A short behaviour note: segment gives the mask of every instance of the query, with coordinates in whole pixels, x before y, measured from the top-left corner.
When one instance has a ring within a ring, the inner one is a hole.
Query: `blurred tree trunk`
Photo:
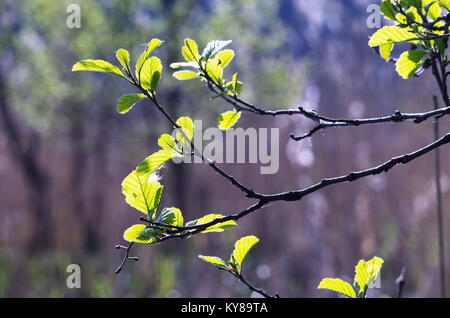
[[[8,104],[6,93],[6,84],[1,71],[0,74],[0,120],[3,126],[4,133],[8,140],[8,146],[12,157],[21,170],[28,185],[29,195],[28,203],[29,209],[34,214],[34,220],[32,228],[33,233],[30,240],[28,247],[31,251],[36,251],[50,248],[52,243],[53,233],[51,225],[51,208],[49,192],[49,181],[47,175],[39,164],[39,152],[40,148],[39,143],[40,138],[37,133],[33,133],[28,139],[21,133],[13,118],[11,110]]]

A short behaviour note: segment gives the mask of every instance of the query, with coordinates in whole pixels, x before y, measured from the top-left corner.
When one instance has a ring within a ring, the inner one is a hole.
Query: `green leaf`
[[[223,113],[219,116],[218,121],[218,128],[222,130],[227,130],[235,125],[236,123],[239,119],[241,115],[241,112],[233,111],[229,111],[224,113]]]
[[[139,243],[146,244],[151,244],[157,242],[158,240],[154,235],[152,230],[147,228],[146,226],[141,224],[136,224],[138,225],[134,225],[129,228],[124,232],[123,237],[126,241]]]
[[[223,68],[219,65],[217,60],[213,59],[208,61],[205,67],[206,72],[211,79],[216,83],[220,85],[221,85],[222,81],[223,73]]]
[[[78,62],[72,67],[72,71],[91,71],[108,73],[120,76],[124,78],[125,78],[123,74],[120,70],[120,69],[106,61],[102,60],[98,60],[86,59],[88,60],[83,60]]]
[[[137,102],[145,98],[146,98],[146,96],[142,94],[130,94],[128,95],[124,95],[119,99],[117,107],[117,111],[122,114],[124,114],[128,112]]]
[[[226,41],[214,40],[215,41],[210,41],[206,46],[202,53],[202,56],[203,60],[207,61],[210,57],[214,55],[232,42],[231,40]]]
[[[369,41],[369,46],[372,47],[380,46],[386,44],[391,44],[395,43],[406,42],[410,40],[415,38],[414,34],[407,31],[396,26],[385,26],[380,29],[372,35]]]
[[[183,226],[184,222],[182,214],[180,210],[180,209],[173,207],[169,208],[164,208],[163,210],[156,220],[156,222],[162,223],[174,226],[181,227]],[[167,229],[172,230],[170,227]]]
[[[227,268],[226,262],[221,259],[221,258],[214,256],[207,256],[199,255],[198,257],[204,261],[210,263],[214,265],[219,266],[226,268]]]
[[[196,62],[177,62],[175,63],[171,63],[170,66],[173,69],[177,69],[181,67],[186,67],[199,68],[199,64]]]
[[[236,265],[237,265],[238,273],[240,273],[242,268],[242,263],[246,256],[248,252],[259,240],[256,236],[247,236],[240,239],[235,243],[235,247],[230,259],[230,263]]]
[[[390,61],[391,53],[394,47],[394,44],[385,44],[380,46],[380,53],[381,57],[382,57],[388,62]]]
[[[438,1],[434,0],[422,0],[422,4],[429,17],[433,20],[435,20],[441,16],[441,9],[438,3]]]
[[[174,77],[179,80],[189,80],[194,79],[199,77],[200,76],[196,73],[188,70],[184,70],[182,71],[178,71],[174,73],[173,72],[173,77]]]
[[[134,170],[122,181],[122,192],[125,196],[125,199],[128,204],[152,218],[159,206],[163,187],[160,183],[146,173],[140,173],[136,170]]]
[[[238,95],[241,93],[242,89],[243,83],[237,80],[237,74],[236,72],[233,76],[232,81],[229,82],[225,84],[226,88],[230,91],[226,94],[231,95]]]
[[[235,93],[237,92],[237,81],[238,83],[237,79],[238,73],[235,73],[232,78],[232,88]]]
[[[141,163],[138,167],[137,170],[140,175],[145,175],[149,176],[154,172],[166,162],[171,159],[177,156],[178,154],[173,151],[163,149],[153,154],[148,157],[143,161]]]
[[[183,135],[180,131],[177,131],[176,135],[178,142],[188,149],[190,148],[190,143],[193,137],[194,129],[194,125],[192,120],[188,117],[180,117],[176,122],[176,123],[181,129],[184,134],[188,139],[186,141]]]
[[[218,61],[218,65],[219,65],[223,68],[225,68],[231,62],[235,55],[234,51],[232,50],[225,50],[218,52],[214,59]]]
[[[396,17],[395,19],[396,14],[392,5],[390,1],[391,0],[385,0],[381,3],[380,8],[380,9],[385,18],[395,21],[396,21]]]
[[[446,10],[450,12],[450,0],[438,0],[438,3],[441,8]]]
[[[198,51],[198,47],[195,41],[188,38],[187,37],[184,41],[185,45],[182,49],[182,54],[185,59],[187,62],[191,62],[198,61],[199,55]]]
[[[381,268],[384,261],[380,257],[375,257],[370,260],[366,262],[367,261],[361,260],[359,261],[355,268],[355,281],[359,286],[361,291],[365,292],[370,285],[374,282]]]
[[[324,278],[320,283],[318,287],[318,289],[325,289],[333,291],[342,294],[351,298],[356,298],[356,295],[354,290],[349,283],[345,282],[340,279],[336,278],[337,279],[329,278]]]
[[[222,232],[225,230],[231,229],[237,226],[236,222],[231,220],[213,225],[209,227],[200,233],[218,232]],[[193,226],[205,224],[209,223],[217,219],[223,218],[224,216],[220,214],[210,214],[196,220],[190,221],[185,225],[188,226]]]
[[[147,44],[146,49],[142,54],[139,59],[136,65],[136,77],[139,82],[141,70],[145,62],[153,50],[160,46],[160,45],[164,42],[156,38],[154,39],[153,39]]]
[[[176,144],[175,140],[172,136],[167,134],[162,134],[158,140],[158,145],[162,148],[166,150],[175,151],[179,152],[178,146]]]
[[[160,59],[156,57],[152,57],[147,59],[144,64],[141,71],[140,84],[141,82],[142,87],[151,92],[155,92],[156,88],[161,76],[162,69],[162,65]]]
[[[405,79],[413,77],[415,73],[422,63],[423,58],[428,54],[423,51],[408,51],[403,53],[402,53],[396,63],[396,70],[399,75]]]
[[[120,48],[116,53],[116,57],[121,64],[125,70],[127,74],[131,74],[130,69],[130,58],[129,53],[127,50]]]

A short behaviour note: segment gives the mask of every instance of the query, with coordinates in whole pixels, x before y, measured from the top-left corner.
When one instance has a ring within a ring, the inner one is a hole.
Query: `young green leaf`
[[[123,74],[120,70],[120,69],[106,61],[102,60],[95,60],[90,59],[86,60],[83,60],[78,62],[72,67],[72,71],[91,71],[108,73],[120,76],[124,78],[125,78]]]
[[[176,144],[175,140],[172,136],[167,134],[162,134],[158,140],[158,145],[162,148],[166,150],[174,151],[179,152],[178,146]]]
[[[422,4],[429,17],[433,20],[434,20],[438,19],[441,15],[441,9],[438,3],[438,1],[434,0],[422,0]]]
[[[225,50],[218,52],[214,59],[218,61],[218,65],[219,65],[223,68],[225,68],[231,62],[234,57],[235,54],[233,50]]]
[[[427,54],[426,52],[422,51],[408,51],[403,53],[402,53],[396,63],[396,71],[402,78],[407,79],[413,77],[418,68],[422,65],[423,59]]]
[[[139,243],[146,244],[151,244],[157,242],[158,240],[154,235],[152,229],[147,229],[146,225],[138,224],[134,225],[129,228],[124,232],[123,237],[126,241]]]
[[[145,62],[153,50],[160,46],[160,45],[164,42],[156,38],[154,39],[153,39],[147,44],[146,49],[142,54],[139,59],[137,63],[135,69],[136,77],[139,81],[141,70]]]
[[[181,67],[186,67],[199,68],[199,64],[196,62],[177,62],[175,63],[171,63],[170,66],[173,69],[177,69]]]
[[[141,162],[137,169],[138,173],[141,175],[145,175],[149,176],[154,172],[166,162],[171,159],[177,156],[178,155],[175,151],[167,150],[163,149],[151,155]]]
[[[218,128],[222,130],[227,130],[235,125],[236,123],[239,119],[241,115],[241,112],[233,111],[229,111],[221,114],[218,119]]]
[[[147,173],[140,173],[136,170],[134,170],[122,181],[122,192],[125,196],[125,199],[128,204],[136,209],[152,218],[157,210],[158,209],[162,193],[163,187],[158,181],[152,180]]]
[[[198,61],[199,57],[198,48],[196,42],[188,38],[187,37],[184,41],[185,45],[182,49],[182,54],[186,61],[189,62],[193,62]]]
[[[342,294],[351,298],[356,298],[356,295],[354,290],[349,283],[345,282],[340,279],[336,278],[337,279],[329,278],[324,278],[320,283],[318,287],[318,289],[325,289],[333,291]]]
[[[239,81],[237,79],[237,74],[236,72],[233,76],[232,81],[226,83],[225,87],[226,87],[228,91],[227,94],[232,96],[234,95],[238,95],[241,93],[243,84]]]
[[[207,256],[199,255],[198,257],[204,261],[210,263],[214,265],[219,266],[226,268],[227,268],[226,262],[221,259],[221,258],[214,256]]]
[[[190,148],[190,143],[193,137],[194,129],[194,124],[192,120],[188,117],[180,117],[176,122],[176,123],[181,129],[183,133],[182,135],[181,131],[177,131],[176,135],[178,142],[188,149]],[[183,134],[185,135],[188,139],[189,140],[185,140]]]
[[[217,60],[213,59],[207,62],[205,68],[206,72],[211,79],[211,80],[220,85],[222,84],[223,70],[223,69],[219,64]]]
[[[394,44],[385,44],[380,46],[380,53],[381,57],[382,57],[387,61],[385,62],[389,62],[391,57],[391,53],[394,47]]]
[[[385,18],[395,21],[396,21],[396,14],[390,0],[383,0],[380,6],[380,9]]]
[[[200,233],[219,232],[223,232],[224,230],[228,230],[233,228],[237,226],[236,222],[232,220],[231,220],[213,225],[209,227],[205,230]],[[223,218],[224,216],[220,214],[210,214],[196,220],[190,221],[186,223],[186,226],[192,226],[206,224],[211,222],[217,219]]]
[[[131,74],[130,67],[130,58],[129,53],[127,50],[120,48],[116,53],[116,57],[123,67],[125,71],[127,74]]]
[[[147,59],[144,64],[142,68],[141,73],[140,82],[143,88],[153,93],[156,91],[156,88],[161,76],[162,69],[162,65],[160,59],[156,57],[152,57]]]
[[[215,41],[210,41],[206,46],[202,53],[202,59],[206,61],[232,42],[231,40],[226,41],[214,40]]]
[[[450,12],[450,0],[438,0],[438,3],[441,8],[446,10]]]
[[[146,98],[146,96],[142,94],[130,94],[128,95],[124,95],[119,99],[117,107],[117,111],[122,114],[124,114],[128,112],[136,103],[142,99]]]
[[[179,80],[189,80],[194,79],[199,77],[200,76],[196,73],[188,70],[184,70],[182,71],[178,71],[174,73],[173,72],[173,77]]]
[[[361,260],[359,261],[355,268],[355,282],[358,284],[361,291],[365,292],[370,285],[374,282],[381,268],[384,261],[380,257],[375,257],[370,260],[366,262],[367,261]]]
[[[415,38],[414,34],[411,33],[404,29],[402,29],[396,26],[385,26],[376,32],[372,36],[369,41],[369,46],[372,47],[380,46],[386,44],[391,44],[395,43],[406,42],[410,40]]]
[[[242,267],[242,263],[248,252],[259,240],[257,237],[253,236],[247,236],[242,238],[235,243],[235,248],[230,258],[230,263],[236,265],[237,265],[240,274]]]
[[[156,220],[156,222],[170,225],[180,227],[182,227],[184,223],[183,217],[181,212],[180,209],[173,207],[169,208],[164,208],[163,210]],[[169,230],[172,230],[172,228],[168,227]]]

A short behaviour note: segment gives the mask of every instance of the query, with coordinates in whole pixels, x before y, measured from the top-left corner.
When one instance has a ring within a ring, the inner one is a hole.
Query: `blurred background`
[[[406,112],[424,111],[433,108],[432,95],[439,92],[429,71],[419,78],[405,81],[367,45],[368,38],[375,30],[367,28],[367,6],[376,0],[285,0],[279,1],[225,0],[78,0],[64,1],[42,0],[0,0],[0,297],[249,297],[250,291],[231,276],[199,260],[197,254],[227,257],[240,237],[253,234],[261,238],[246,260],[244,271],[248,280],[272,293],[278,292],[282,297],[326,297],[335,295],[316,289],[323,277],[338,277],[352,282],[356,261],[379,256],[385,260],[381,275],[381,289],[369,292],[371,297],[396,296],[395,280],[403,266],[407,268],[405,297],[435,297],[440,296],[434,168],[434,156],[429,154],[405,166],[397,167],[389,173],[327,188],[297,202],[276,203],[240,220],[236,229],[153,246],[136,246],[132,253],[141,261],[128,263],[118,276],[113,272],[122,259],[122,252],[114,249],[115,244],[123,244],[122,233],[130,225],[138,223],[139,213],[125,203],[120,183],[139,162],[157,149],[157,136],[172,129],[147,101],[140,103],[124,117],[115,111],[116,102],[122,94],[135,91],[117,77],[99,73],[71,72],[72,65],[80,59],[99,58],[114,62],[117,48],[127,48],[135,62],[147,42],[156,36],[166,42],[153,53],[162,59],[164,67],[159,89],[160,100],[174,117],[184,115],[203,120],[203,127],[216,126],[218,114],[231,108],[219,99],[210,102],[211,93],[198,81],[180,82],[171,77],[170,63],[182,60],[181,49],[185,37],[195,38],[201,49],[211,40],[231,40],[236,56],[225,75],[229,79],[235,70],[244,84],[243,99],[269,109],[304,107],[331,117],[369,117],[391,114],[397,109]],[[280,127],[280,171],[275,175],[261,175],[258,164],[230,164],[221,167],[263,194],[306,187],[322,179],[377,165],[397,155],[412,151],[433,141],[433,122],[390,124],[327,130],[301,142],[290,141],[289,134],[304,134],[314,123],[301,117],[264,118],[246,113],[237,125],[244,127]],[[186,221],[210,213],[236,213],[253,203],[205,165],[176,165],[169,162],[161,172],[164,189],[162,205],[181,208]],[[81,266],[81,289],[67,289],[66,266],[73,263]],[[81,7],[81,29],[66,27],[67,8],[72,3]],[[450,184],[448,165],[444,164],[442,170],[444,211],[448,213]],[[448,131],[450,122],[443,117],[440,131]],[[447,146],[441,152],[443,164],[450,153]],[[445,212],[444,226],[450,224]]]

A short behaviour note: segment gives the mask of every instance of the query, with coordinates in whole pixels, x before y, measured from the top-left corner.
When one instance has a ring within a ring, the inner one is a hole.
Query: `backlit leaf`
[[[402,53],[396,63],[396,70],[399,75],[405,79],[413,77],[415,73],[422,63],[424,57],[428,54],[423,51],[408,51],[403,53]]]
[[[139,59],[136,65],[136,71],[135,69],[136,74],[136,78],[139,80],[142,67],[147,59],[150,55],[153,50],[158,47],[164,42],[156,38],[154,39],[153,39],[147,44],[146,49],[142,54]]]
[[[406,42],[416,37],[414,34],[407,31],[396,26],[385,26],[380,29],[372,35],[369,41],[369,46],[372,47],[380,46],[386,44],[391,44],[395,43]]]
[[[384,261],[380,257],[375,257],[368,261],[360,260],[355,268],[355,281],[359,286],[361,291],[365,291],[375,280],[381,268]]]
[[[146,244],[151,244],[157,242],[158,240],[153,234],[153,233],[152,229],[147,229],[146,225],[140,224],[136,224],[138,225],[134,225],[129,228],[124,232],[123,237],[126,241],[139,243]]]
[[[146,96],[142,94],[131,94],[129,95],[124,95],[119,99],[117,107],[117,111],[122,114],[124,114],[128,112],[136,103],[142,99],[146,98]]]
[[[333,291],[342,294],[351,298],[356,298],[356,295],[354,290],[350,284],[341,280],[342,279],[324,278],[320,283],[318,287],[320,289],[325,289]]]
[[[188,140],[185,139],[183,135],[180,131],[177,131],[177,134],[176,134],[178,142],[180,142],[185,148],[190,149],[190,144],[193,137],[194,129],[194,124],[192,120],[188,117],[180,117],[176,122],[176,123],[181,129],[181,130],[188,139]]]
[[[144,173],[140,173],[136,170],[134,170],[122,181],[122,191],[125,196],[125,199],[128,204],[133,207],[152,218],[159,206],[163,187],[159,182],[150,178],[148,174]]]
[[[208,61],[205,67],[206,72],[207,74],[212,80],[220,85],[222,82],[223,73],[223,69],[219,64],[217,60],[213,59]]]
[[[174,73],[173,72],[173,77],[179,80],[188,80],[197,78],[200,76],[196,73],[188,70],[184,70],[182,71],[178,71]]]
[[[391,61],[390,60],[391,53],[394,47],[394,44],[385,44],[380,46],[380,53],[381,57],[383,57],[386,61],[387,62]]]
[[[126,71],[128,73],[130,69],[130,58],[129,53],[127,50],[120,48],[116,53],[116,57]]]
[[[198,48],[196,42],[191,39],[187,38],[184,41],[185,45],[182,49],[182,54],[186,61],[189,62],[197,61],[199,57]]]
[[[142,87],[149,91],[154,92],[156,91],[156,88],[161,76],[162,69],[162,65],[160,59],[156,57],[152,57],[147,59],[144,64],[141,71],[140,84],[141,82]]]
[[[172,136],[167,134],[162,134],[158,140],[158,145],[162,148],[166,150],[175,151],[179,151],[179,150],[176,144],[175,140]]]
[[[210,57],[214,55],[232,42],[231,40],[225,41],[217,40],[213,40],[215,41],[210,41],[206,46],[202,53],[202,57],[204,60],[208,60]]]
[[[120,69],[106,61],[102,60],[95,60],[89,59],[87,60],[83,60],[78,62],[72,67],[72,71],[91,71],[108,73],[117,75],[125,78],[123,74],[120,70]]]
[[[218,52],[214,59],[218,61],[218,65],[219,65],[223,68],[224,68],[231,62],[234,57],[235,54],[233,50],[225,50]]]
[[[257,237],[253,236],[247,236],[242,238],[235,243],[235,247],[231,257],[230,259],[230,263],[233,263],[238,266],[239,274],[240,272],[242,267],[242,263],[246,256],[248,252],[259,240]]]
[[[154,172],[164,164],[164,163],[178,155],[173,151],[164,149],[163,149],[151,155],[141,162],[137,169],[140,175],[146,175],[148,176]]]
[[[217,266],[221,266],[226,268],[227,266],[225,262],[220,258],[215,256],[207,256],[199,255],[198,257],[204,261],[212,264]]]
[[[173,207],[169,208],[164,208],[163,210],[156,220],[156,222],[162,223],[174,226],[181,227],[183,226],[184,222],[182,214],[180,210],[180,209]],[[173,229],[169,227],[168,229]]]
[[[229,111],[221,114],[218,119],[218,128],[222,130],[227,130],[235,125],[236,123],[239,119],[241,115],[241,112],[233,111]]]

